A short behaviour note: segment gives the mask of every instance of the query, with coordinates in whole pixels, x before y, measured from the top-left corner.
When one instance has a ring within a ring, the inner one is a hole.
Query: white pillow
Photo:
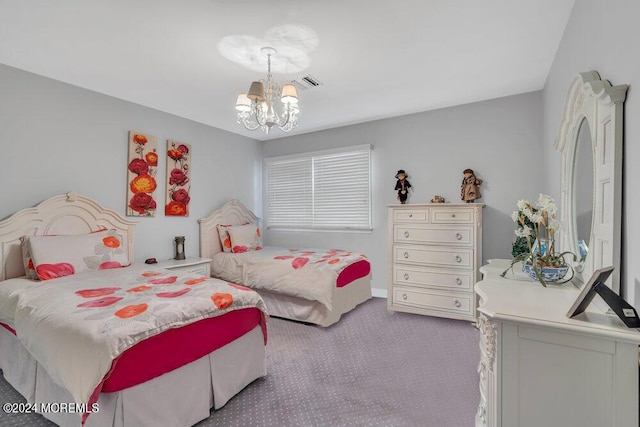
[[[250,224],[228,227],[226,229],[230,236],[232,253],[239,253],[246,252],[250,250],[262,250],[262,240],[258,224],[250,223]]]
[[[127,250],[122,241],[122,237],[114,230],[106,230],[102,232],[81,235],[45,236],[28,236],[28,243],[34,266],[40,280],[46,280],[77,273],[84,271],[124,267],[130,265]]]

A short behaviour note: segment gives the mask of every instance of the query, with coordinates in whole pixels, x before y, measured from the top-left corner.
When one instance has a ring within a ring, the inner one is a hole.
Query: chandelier
[[[279,85],[273,79],[271,71],[271,56],[278,52],[272,47],[263,47],[260,52],[267,56],[268,71],[266,79],[252,82],[248,92],[239,94],[236,102],[237,122],[252,131],[261,128],[268,134],[272,127],[276,126],[284,132],[290,132],[297,124],[299,112],[297,90],[293,84],[285,84],[280,91]],[[278,94],[283,105],[280,114],[276,111],[275,98]]]

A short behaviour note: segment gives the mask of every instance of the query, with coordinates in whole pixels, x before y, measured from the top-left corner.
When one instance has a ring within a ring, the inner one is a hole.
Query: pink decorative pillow
[[[228,227],[231,227],[231,225],[217,225],[217,228],[219,236],[222,249],[224,252],[231,253],[231,242],[229,234],[227,230]]]
[[[246,252],[250,250],[262,250],[262,240],[258,224],[251,223],[245,225],[230,227],[227,228],[231,241],[231,248],[233,253],[239,253]]]
[[[83,235],[43,236],[28,236],[28,244],[36,272],[40,280],[47,280],[86,271],[123,267],[130,265],[126,248],[122,243],[122,239],[114,229]]]
[[[232,225],[224,225],[218,224],[217,228],[220,240],[221,246],[224,252],[228,253],[232,253],[232,247],[231,238],[228,231],[229,227],[235,227]],[[241,225],[246,225],[250,222],[246,222]]]

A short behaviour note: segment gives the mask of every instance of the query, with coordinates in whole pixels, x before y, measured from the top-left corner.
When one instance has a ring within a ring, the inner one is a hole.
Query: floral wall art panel
[[[127,201],[127,216],[155,216],[156,208],[156,202],[155,191],[157,187],[157,182],[155,177],[157,170],[158,159],[157,148],[157,140],[154,136],[146,135],[141,133],[129,131],[129,151]]]
[[[167,140],[167,176],[166,197],[165,216],[188,216],[190,199],[190,166],[191,146],[186,144],[171,140]]]

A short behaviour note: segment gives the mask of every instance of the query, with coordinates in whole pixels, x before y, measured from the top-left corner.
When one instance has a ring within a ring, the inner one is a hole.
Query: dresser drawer
[[[394,284],[403,284],[441,288],[450,290],[454,290],[470,292],[473,287],[473,272],[462,271],[456,272],[448,271],[444,272],[433,269],[400,265],[394,265],[393,270]]]
[[[404,287],[393,287],[393,304],[397,305],[435,310],[451,312],[463,314],[473,315],[473,302],[474,298],[473,294],[461,295],[456,295],[449,293]]]
[[[209,269],[209,265],[198,265],[200,266],[183,267],[179,268],[175,268],[174,270],[178,270],[186,272],[197,275],[205,276],[206,277],[210,276]]]
[[[472,224],[474,221],[474,208],[463,208],[455,209],[451,208],[449,209],[443,208],[445,209],[435,209],[431,210],[431,222],[437,224],[443,224],[447,223],[452,224]]]
[[[394,247],[394,262],[409,264],[416,264],[439,267],[450,267],[464,269],[473,269],[473,249],[444,248],[411,246],[402,246],[398,245]]]
[[[169,260],[161,262],[156,266],[171,270],[186,272],[191,274],[209,277],[210,275],[210,259],[202,258],[188,258],[184,260]]]
[[[437,226],[439,227],[419,226],[395,225],[394,230],[395,242],[417,243],[442,244],[457,246],[472,246],[474,242],[473,226]]]
[[[415,210],[407,209],[398,209],[393,211],[393,218],[394,222],[411,223],[427,223],[429,219],[429,213],[428,209]]]

